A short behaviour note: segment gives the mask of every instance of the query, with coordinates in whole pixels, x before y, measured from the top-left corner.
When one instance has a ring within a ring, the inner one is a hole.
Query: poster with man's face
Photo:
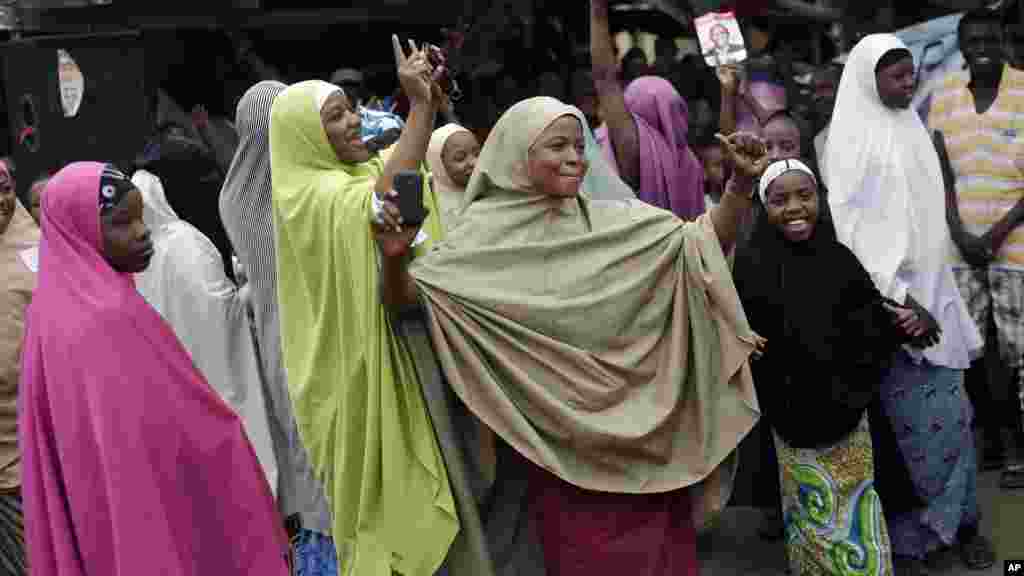
[[[698,18],[694,21],[702,54],[710,67],[717,67],[744,62],[747,58],[747,53],[742,35],[737,20],[732,12],[710,13]]]

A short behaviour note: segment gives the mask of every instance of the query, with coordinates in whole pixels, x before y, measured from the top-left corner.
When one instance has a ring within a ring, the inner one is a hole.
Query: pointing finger
[[[406,60],[406,56],[397,35],[393,35],[392,39],[393,48],[395,56],[396,62],[400,67]]]

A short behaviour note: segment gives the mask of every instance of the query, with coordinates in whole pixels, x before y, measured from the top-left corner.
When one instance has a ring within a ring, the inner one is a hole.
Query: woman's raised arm
[[[591,0],[591,50],[594,82],[603,115],[622,179],[635,190],[640,186],[640,161],[638,129],[635,120],[626,107],[623,88],[618,79],[617,65],[608,18],[608,0]]]
[[[399,79],[403,89],[411,103],[411,109],[405,126],[393,152],[385,163],[382,174],[374,187],[378,198],[384,198],[392,190],[394,176],[399,172],[409,170],[418,172],[424,160],[441,98],[441,90],[431,78],[432,70],[425,51],[419,49],[410,41],[411,54],[407,57],[396,35],[392,39]]]
[[[740,132],[726,137],[720,134],[716,135],[733,168],[733,174],[726,186],[720,204],[712,209],[711,216],[715,231],[724,252],[729,253],[736,241],[740,224],[751,208],[753,195],[756,191],[757,180],[768,164],[767,151],[764,142],[754,135]]]

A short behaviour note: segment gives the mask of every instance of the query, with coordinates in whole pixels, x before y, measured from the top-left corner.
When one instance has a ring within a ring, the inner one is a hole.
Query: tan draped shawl
[[[428,312],[431,335],[442,367],[451,386],[471,411],[526,458],[583,489],[627,493],[663,492],[699,484],[694,518],[699,527],[726,504],[736,459],[721,467],[759,418],[748,360],[756,341],[742,310],[724,256],[708,215],[688,224],[668,212],[639,202],[603,161],[592,139],[588,138],[590,168],[580,197],[563,201],[532,192],[527,172],[528,151],[544,129],[560,116],[575,115],[590,136],[581,112],[550,98],[532,98],[507,110],[488,138],[467,192],[459,226],[410,267]],[[627,199],[623,201],[593,201],[594,195]]]
[[[20,370],[20,355],[27,311],[36,283],[36,273],[29,268],[25,258],[37,258],[40,232],[30,215],[19,201],[15,201],[15,211],[7,230],[0,234],[0,268],[4,286],[0,298],[0,492],[20,487],[20,455],[17,442],[17,399]]]

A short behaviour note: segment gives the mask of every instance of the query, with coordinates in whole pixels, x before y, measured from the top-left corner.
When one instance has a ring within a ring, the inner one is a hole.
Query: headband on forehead
[[[817,180],[812,171],[806,164],[797,159],[786,159],[777,161],[769,165],[764,172],[760,180],[759,187],[759,195],[763,204],[766,203],[766,198],[767,190],[771,183],[782,175],[792,171],[798,171],[807,174],[817,186]]]
[[[103,213],[113,209],[134,186],[121,171],[112,165],[108,164],[103,167],[100,180],[99,201],[100,212]]]
[[[335,93],[340,92],[344,93],[344,90],[339,86],[326,82],[322,82],[317,85],[315,94],[317,110],[318,112],[322,111],[324,105],[329,97]]]

